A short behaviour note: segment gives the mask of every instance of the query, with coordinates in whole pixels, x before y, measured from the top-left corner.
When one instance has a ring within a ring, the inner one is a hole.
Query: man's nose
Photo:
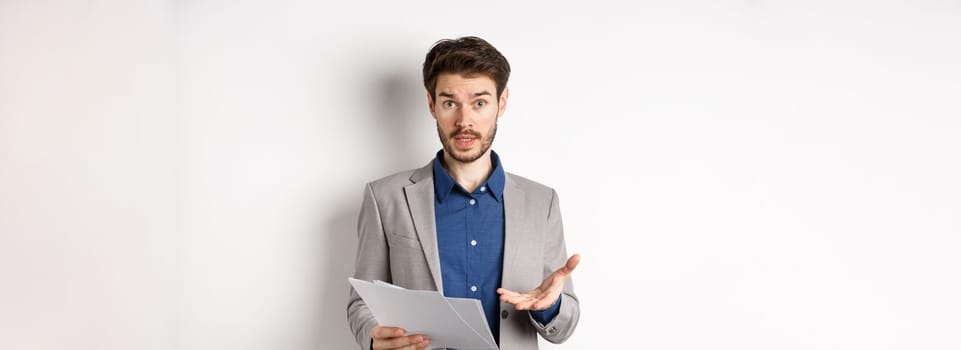
[[[465,128],[465,129],[473,127],[473,121],[474,117],[473,112],[470,108],[459,108],[457,111],[455,116],[456,120],[455,125],[459,128]]]

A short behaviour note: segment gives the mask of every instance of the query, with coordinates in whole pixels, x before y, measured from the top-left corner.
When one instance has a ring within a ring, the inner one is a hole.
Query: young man
[[[370,183],[366,187],[360,216],[355,279],[386,281],[408,289],[437,290],[449,297],[474,298],[481,301],[489,326],[501,349],[537,349],[537,334],[554,343],[563,342],[571,335],[579,319],[579,305],[569,276],[579,262],[578,254],[567,259],[557,194],[553,189],[505,171],[498,155],[490,149],[496,134],[498,120],[506,109],[509,93],[507,85],[510,69],[508,62],[493,46],[478,37],[465,37],[439,41],[428,53],[422,70],[429,109],[434,119],[443,149],[424,167],[395,174]],[[393,325],[379,325],[356,292],[352,289],[347,309],[349,325],[361,349],[425,349],[430,345],[429,335],[409,334]]]

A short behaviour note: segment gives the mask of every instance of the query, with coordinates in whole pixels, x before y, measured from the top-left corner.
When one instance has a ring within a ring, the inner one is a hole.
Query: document
[[[407,334],[424,334],[431,340],[430,348],[452,348],[466,350],[498,350],[486,321],[480,301],[475,299],[447,298],[437,291],[408,290],[382,281],[369,282],[352,278],[348,278],[350,283],[358,293],[381,325],[399,327],[407,331]]]

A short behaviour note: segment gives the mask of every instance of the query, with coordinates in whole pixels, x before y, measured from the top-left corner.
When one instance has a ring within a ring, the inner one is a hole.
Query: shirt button
[[[482,186],[481,188],[480,186],[480,191],[483,192],[487,191],[486,190],[486,186]]]
[[[475,240],[471,240],[470,244],[472,245],[470,246],[475,246],[477,245],[477,241]]]
[[[474,205],[476,204],[476,200],[474,199],[470,199],[469,202],[470,205]]]
[[[502,319],[506,319],[508,316],[508,311],[505,310],[501,312],[501,317]]]
[[[472,292],[476,292],[477,291],[477,287],[475,286],[471,286],[470,288]]]

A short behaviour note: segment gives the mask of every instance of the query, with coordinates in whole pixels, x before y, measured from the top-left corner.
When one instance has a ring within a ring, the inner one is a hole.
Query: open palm
[[[552,273],[537,287],[525,293],[520,293],[501,288],[497,288],[497,293],[501,295],[499,300],[513,304],[517,310],[533,310],[537,311],[547,309],[555,303],[563,289],[564,283],[579,263],[580,258],[579,254],[574,254],[567,260],[566,264]]]

